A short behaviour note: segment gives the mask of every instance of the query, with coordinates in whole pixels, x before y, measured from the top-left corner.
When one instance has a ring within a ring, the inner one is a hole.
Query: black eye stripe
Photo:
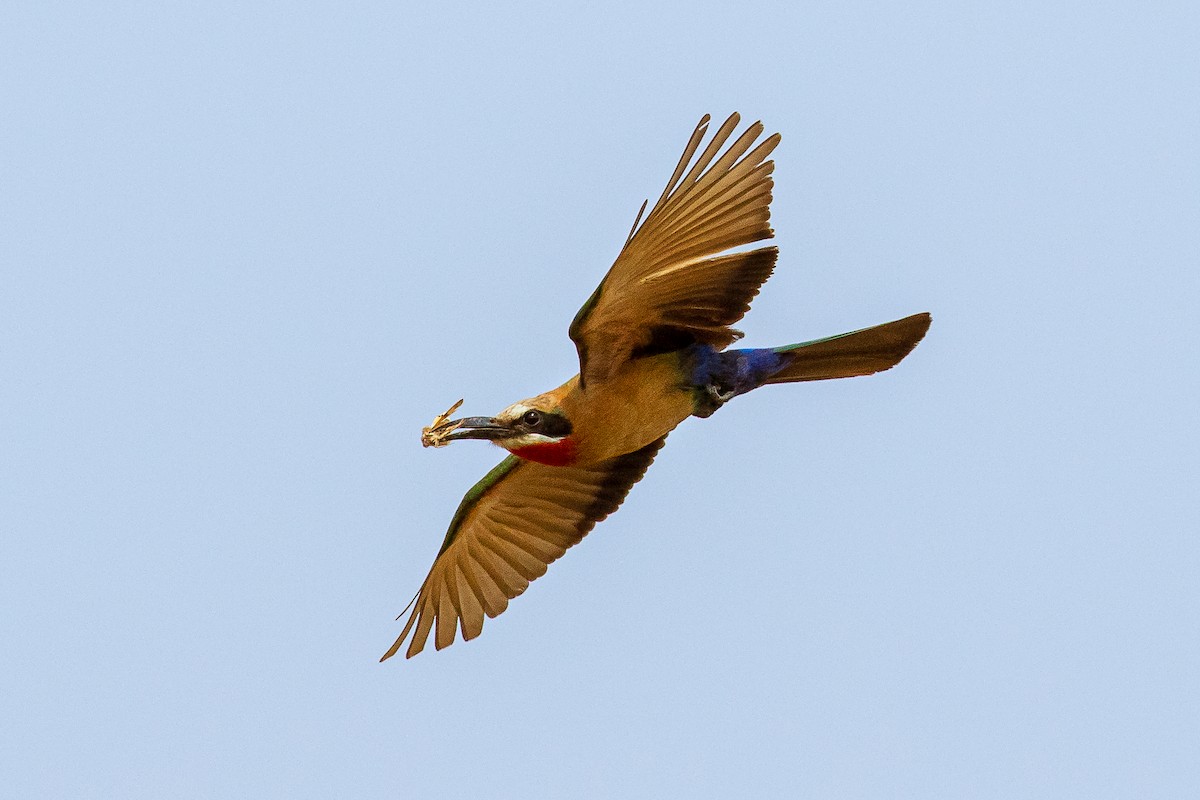
[[[569,435],[572,431],[573,427],[568,419],[560,413],[530,410],[524,413],[520,419],[522,426],[534,432],[553,437],[561,437]]]

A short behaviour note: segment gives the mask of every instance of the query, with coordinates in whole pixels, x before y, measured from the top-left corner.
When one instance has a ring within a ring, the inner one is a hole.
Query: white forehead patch
[[[518,402],[513,404],[506,408],[497,415],[497,419],[504,420],[514,420],[519,418],[532,408],[522,402]]]

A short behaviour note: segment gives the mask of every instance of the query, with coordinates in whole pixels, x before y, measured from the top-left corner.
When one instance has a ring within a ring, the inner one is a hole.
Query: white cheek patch
[[[520,436],[507,439],[501,443],[507,449],[518,449],[530,446],[538,445],[551,444],[561,441],[563,437],[552,437],[537,433],[528,433]]]

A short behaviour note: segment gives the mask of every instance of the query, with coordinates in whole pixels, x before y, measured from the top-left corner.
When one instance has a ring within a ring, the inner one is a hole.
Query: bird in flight
[[[662,195],[644,218],[645,204],[612,267],[573,319],[568,332],[578,352],[579,373],[558,388],[509,406],[494,417],[449,418],[461,401],[423,430],[422,443],[434,447],[465,439],[489,440],[511,453],[467,492],[454,515],[430,571],[408,609],[412,610],[399,636],[380,660],[391,658],[408,642],[406,657],[420,653],[432,632],[437,650],[453,644],[459,628],[465,641],[480,635],[485,617],[496,617],[561,555],[616,509],[653,461],[670,431],[690,416],[708,417],[733,398],[764,385],[867,375],[893,367],[920,342],[932,321],[928,312],[834,337],[771,348],[728,350],[742,334],[733,328],[774,268],[778,248],[736,249],[774,236],[769,223],[773,165],[769,157],[781,139],[778,133],[761,139],[765,127],[758,121],[733,139],[741,118],[735,112],[705,142],[710,120],[707,115],[698,123]]]

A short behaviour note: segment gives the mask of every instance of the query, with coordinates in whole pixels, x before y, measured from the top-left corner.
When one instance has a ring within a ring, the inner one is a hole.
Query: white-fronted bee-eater
[[[491,441],[511,454],[467,492],[452,519],[435,561],[414,599],[404,629],[382,659],[390,658],[406,644],[408,658],[422,651],[431,632],[438,650],[453,643],[459,629],[465,641],[480,635],[486,617],[496,617],[559,557],[618,507],[662,447],[669,432],[690,416],[708,417],[733,398],[764,385],[868,375],[894,366],[916,346],[931,324],[927,313],[824,339],[763,349],[726,349],[742,334],[730,327],[742,317],[777,261],[776,247],[743,248],[774,236],[769,224],[773,162],[768,158],[780,140],[778,133],[762,139],[763,125],[757,122],[733,139],[740,117],[730,116],[706,144],[709,116],[696,127],[662,195],[643,220],[642,213],[612,267],[569,325],[569,334],[578,352],[579,373],[558,388],[509,406],[495,416],[446,420],[453,408],[423,432],[423,442],[434,447],[465,438]]]

